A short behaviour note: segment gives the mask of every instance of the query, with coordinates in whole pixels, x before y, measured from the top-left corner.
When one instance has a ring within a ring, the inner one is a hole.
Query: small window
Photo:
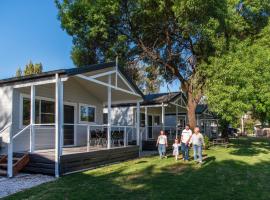
[[[80,107],[80,121],[83,122],[95,122],[95,114],[96,110],[95,107],[92,106],[82,105]]]

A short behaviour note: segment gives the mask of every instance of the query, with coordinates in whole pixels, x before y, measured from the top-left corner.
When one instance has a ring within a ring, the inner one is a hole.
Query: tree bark
[[[187,110],[188,122],[190,126],[191,129],[193,130],[196,126],[196,108],[198,103],[195,101],[193,96],[192,92],[189,91],[187,97],[188,97],[187,101],[188,99],[187,106]]]

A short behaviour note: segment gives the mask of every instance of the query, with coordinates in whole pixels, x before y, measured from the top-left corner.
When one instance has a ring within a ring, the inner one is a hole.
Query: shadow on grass
[[[246,138],[241,138],[236,140],[232,140],[231,143],[230,147],[234,148],[233,152],[232,150],[231,153],[231,154],[235,155],[244,156],[253,156],[257,155],[261,153],[267,154],[270,149],[270,141],[269,139],[259,138],[250,138],[244,137]]]
[[[270,184],[270,161],[262,161],[252,165],[246,162],[235,160],[229,160],[217,161],[213,155],[205,159],[205,164],[201,166],[197,165],[192,162],[185,163],[181,162],[174,162],[173,158],[157,162],[157,158],[144,158],[140,161],[133,161],[122,164],[120,166],[106,167],[82,173],[78,173],[61,178],[56,182],[45,184],[27,191],[19,193],[10,197],[9,199],[102,199],[184,199],[222,199],[239,200],[243,199],[248,200],[264,200],[269,199]],[[246,148],[244,145],[237,148]]]

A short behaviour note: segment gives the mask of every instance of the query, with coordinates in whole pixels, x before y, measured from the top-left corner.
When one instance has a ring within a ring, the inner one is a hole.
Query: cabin
[[[0,81],[0,174],[11,177],[20,171],[49,174],[58,177],[62,175],[107,164],[135,158],[139,156],[141,146],[140,131],[140,115],[137,115],[137,124],[120,123],[112,124],[112,105],[119,104],[134,104],[138,113],[140,113],[140,103],[144,101],[144,96],[138,88],[126,74],[123,69],[113,62],[78,68],[57,70],[34,75],[6,79]],[[105,120],[103,115],[104,107],[107,114]]]
[[[186,106],[187,100],[186,95],[182,92],[170,92],[172,93],[167,93],[149,94],[144,96],[144,101],[140,103],[140,130],[142,141],[142,146],[143,150],[151,150],[156,149],[155,142],[160,132],[160,130],[164,130],[168,138],[171,142],[176,138],[180,136],[181,133],[188,121]],[[200,128],[201,132],[211,138],[214,138],[218,136],[218,120],[217,116],[210,112],[206,104],[199,104],[196,109],[196,114],[197,124]],[[112,123],[116,125],[119,124],[124,124],[130,126],[134,126],[136,123],[137,116],[136,108],[136,104],[132,103],[120,104],[112,105]],[[107,111],[105,108],[104,113],[104,118],[107,118]]]

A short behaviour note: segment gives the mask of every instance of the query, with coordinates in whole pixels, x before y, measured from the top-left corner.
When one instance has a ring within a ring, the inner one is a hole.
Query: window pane
[[[103,124],[108,124],[108,114],[107,113],[103,113]]]
[[[23,125],[25,126],[30,124],[30,110],[31,106],[30,99],[28,98],[23,98]],[[35,105],[35,123],[40,123],[39,120],[39,102],[40,101],[36,100]]]
[[[154,124],[156,125],[160,125],[160,116],[155,116],[154,119]]]
[[[87,107],[83,106],[81,106],[80,110],[81,108],[81,121],[87,121],[88,119]]]
[[[55,116],[51,114],[41,114],[41,122],[42,124],[49,123],[55,123]]]
[[[95,108],[93,107],[82,106],[80,107],[81,113],[81,121],[90,122],[95,122]]]
[[[91,107],[88,107],[88,122],[94,122],[95,120],[95,108]]]
[[[54,102],[46,101],[42,100],[41,103],[41,113],[49,113],[53,114],[55,111],[54,106]]]
[[[39,100],[36,100],[35,105],[35,122],[36,124],[40,124],[40,118],[39,115],[40,117],[40,113],[39,110],[40,112],[39,108],[40,102]]]
[[[26,98],[23,98],[23,125],[29,125],[30,123],[30,100]]]
[[[41,100],[41,122],[42,124],[47,123],[55,123],[55,114],[54,116],[55,110],[55,106],[54,102],[47,101]]]

